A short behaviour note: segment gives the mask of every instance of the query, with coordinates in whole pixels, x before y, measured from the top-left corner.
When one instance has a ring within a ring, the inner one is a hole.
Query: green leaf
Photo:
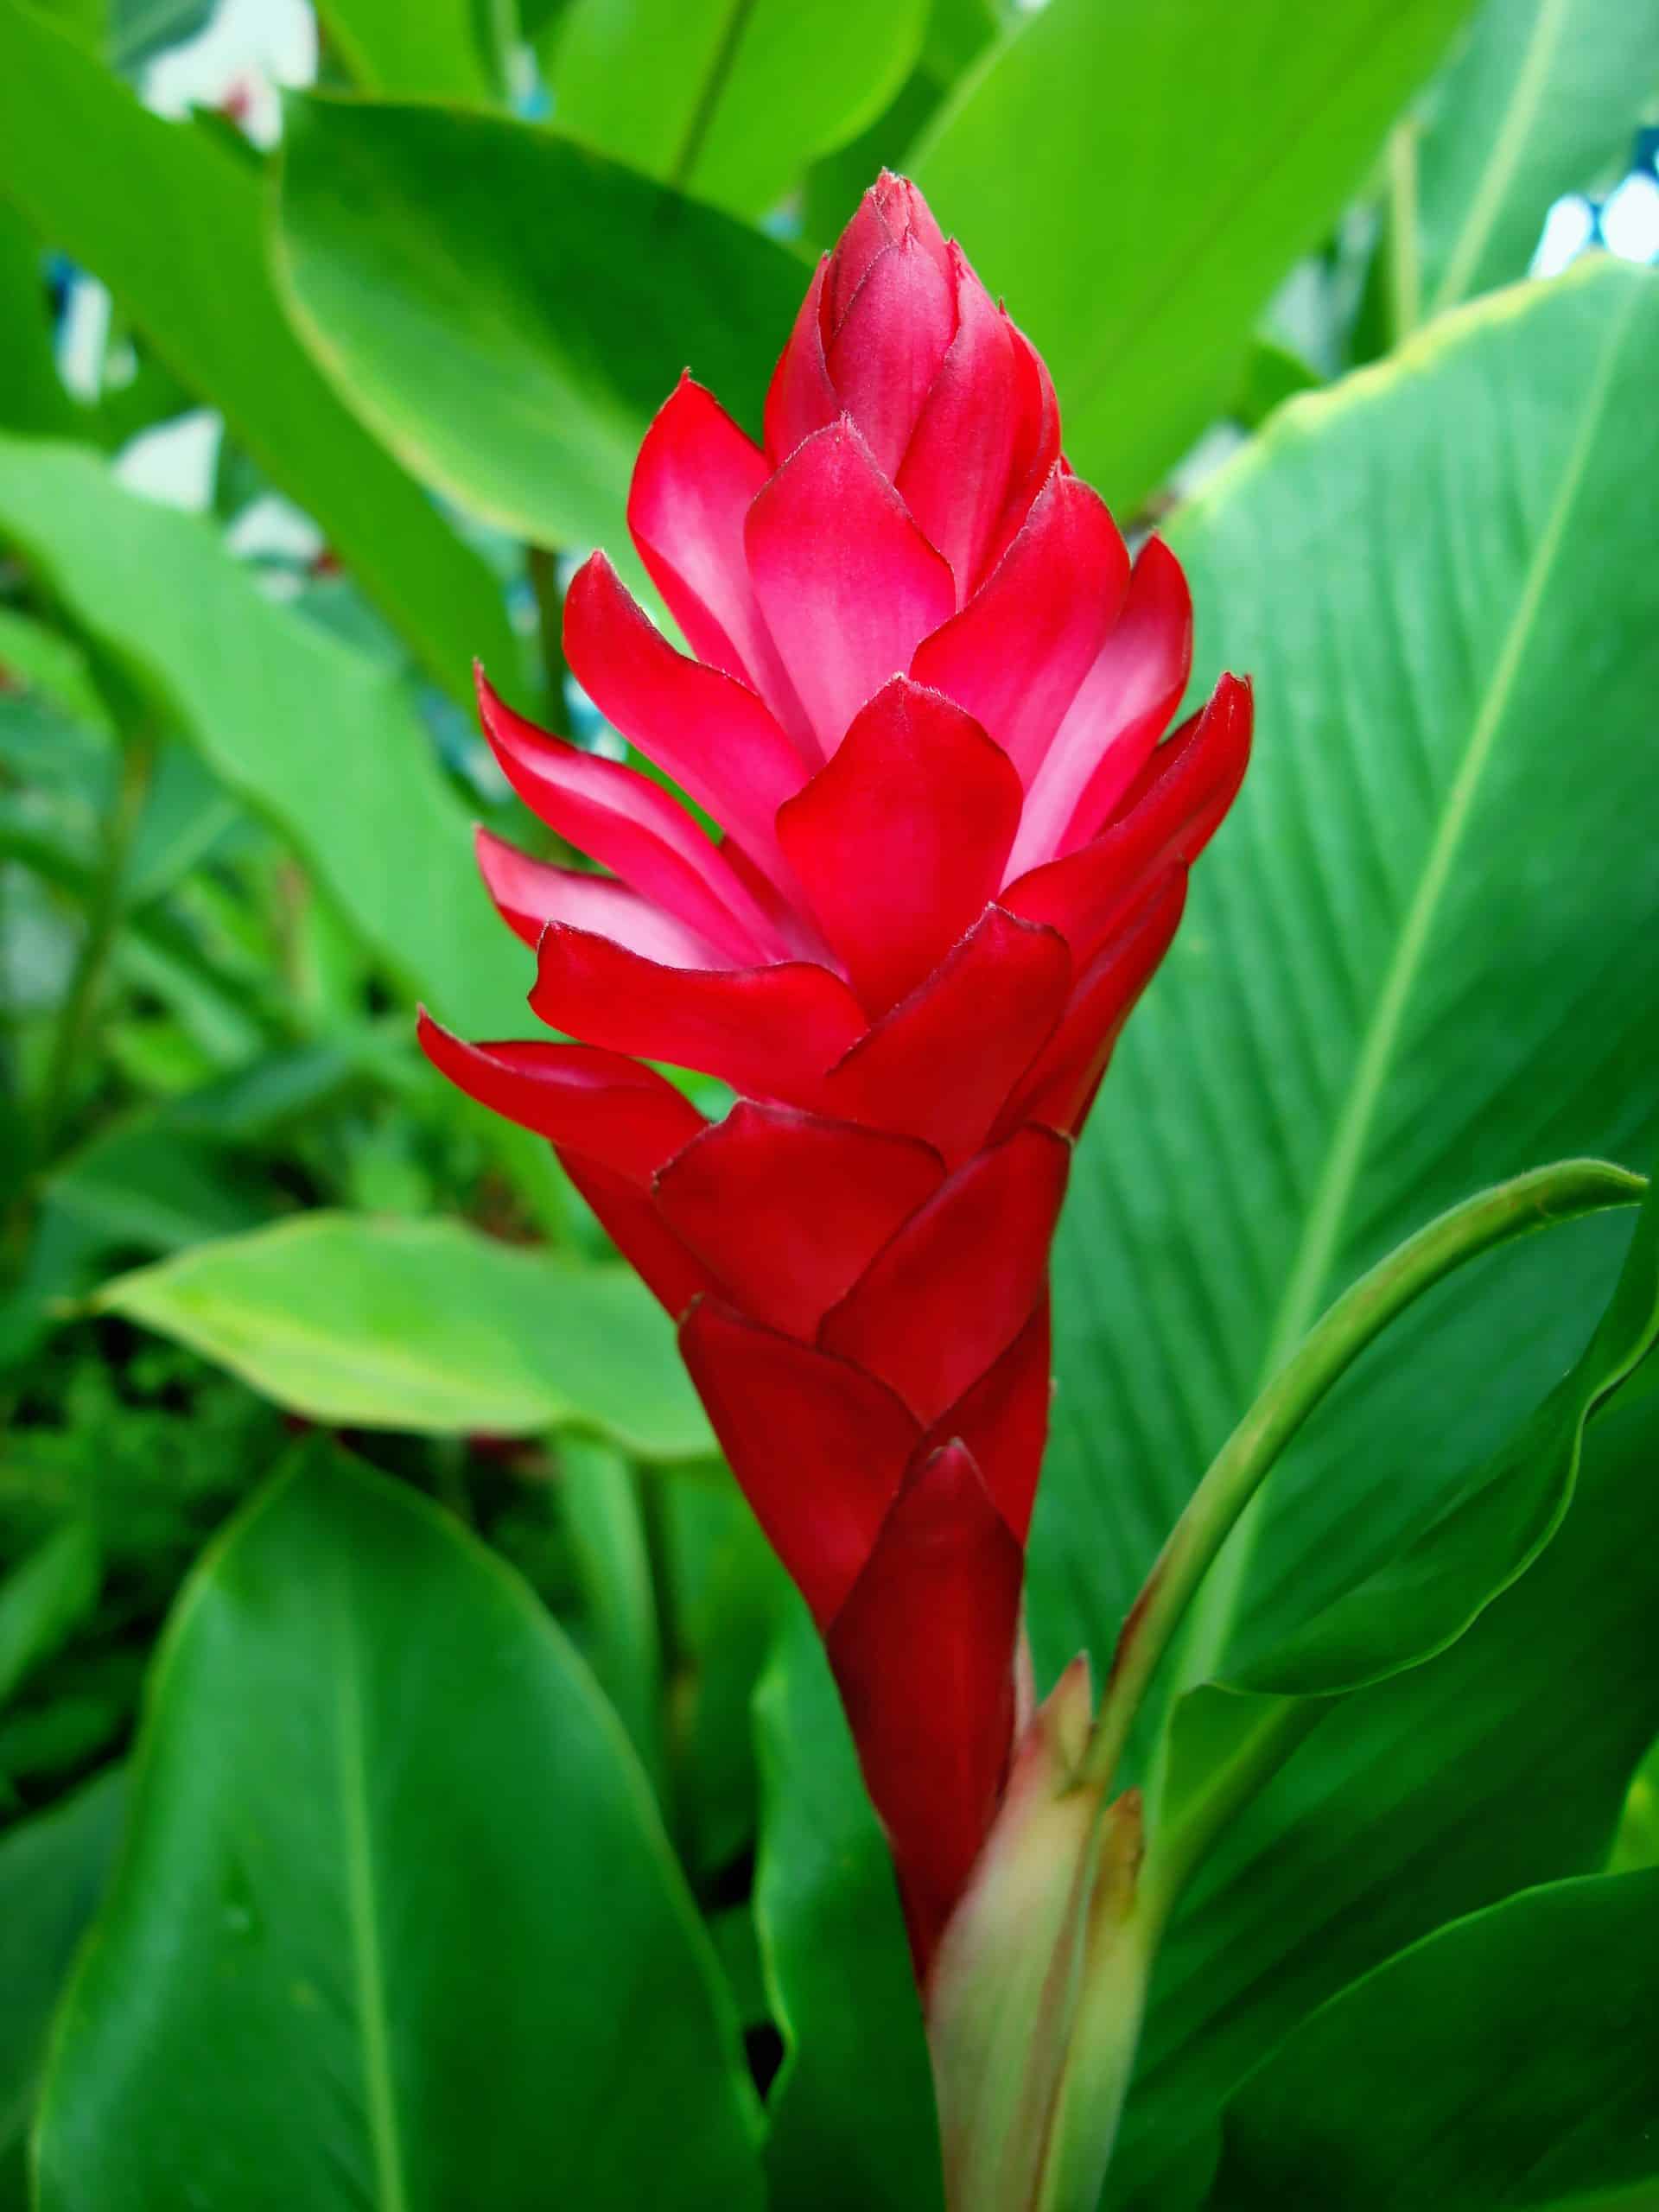
[[[1347,1984],[1440,1926],[1532,1885],[1599,1871],[1605,1864],[1634,1765],[1659,1726],[1659,1687],[1651,1662],[1651,1625],[1659,1600],[1652,1474],[1659,1432],[1650,1408],[1615,1404],[1592,1428],[1574,1505],[1553,1543],[1458,1643],[1428,1663],[1340,1700],[1297,1701],[1328,1716],[1268,1786],[1230,1823],[1165,1936],[1108,2205],[1145,2212],[1182,2212],[1199,2201],[1217,2141],[1217,2107],[1283,2037]]]
[[[1382,367],[1290,405],[1170,533],[1195,588],[1199,685],[1228,664],[1255,677],[1257,753],[1236,811],[1197,870],[1183,932],[1122,1043],[1077,1160],[1055,1259],[1055,1428],[1032,1539],[1028,1618],[1044,1681],[1083,1644],[1103,1654],[1198,1471],[1318,1314],[1376,1258],[1471,1188],[1570,1153],[1650,1156],[1659,973],[1637,954],[1659,921],[1643,768],[1659,651],[1646,606],[1644,485],[1659,465],[1659,425],[1643,396],[1659,331],[1659,279],[1605,260],[1447,316]],[[1652,1485],[1639,1481],[1644,1407],[1614,1407],[1591,1434],[1576,1507],[1541,1559],[1440,1659],[1348,1700],[1226,1840],[1167,1938],[1122,2151],[1121,2202],[1168,2209],[1160,2177],[1221,2094],[1308,2005],[1452,1914],[1598,1863],[1635,1760],[1659,1726],[1637,1660]],[[1299,1438],[1236,1549],[1185,1680],[1243,1662],[1409,1541],[1537,1403],[1541,1380],[1567,1370],[1607,1301],[1626,1239],[1613,1220],[1584,1223],[1481,1262],[1397,1323]],[[1268,1853],[1273,1878],[1253,1892],[1249,1853]],[[1593,696],[1594,754],[1572,741]]]
[[[661,1516],[659,1533],[667,1594],[665,1630],[671,1647],[671,1720],[677,1759],[672,1787],[683,1855],[701,1880],[726,1878],[753,1849],[756,1830],[758,1791],[752,1710],[754,1690],[770,1655],[791,1589],[743,1497],[721,1466],[715,1481],[679,1481],[658,1489],[652,1502]]]
[[[754,1904],[768,1987],[788,2052],[770,2097],[766,2164],[775,2203],[793,2212],[826,2212],[854,2202],[869,2212],[935,2212],[943,2204],[941,2166],[930,2063],[888,1848],[867,1796],[839,1699],[811,1619],[797,1600],[755,1697],[755,1723],[765,1801]]]
[[[121,1829],[126,1801],[124,1776],[111,1769],[65,1801],[0,1835],[0,2212],[24,2212],[29,2202],[26,2168],[27,2138],[46,2054],[49,2026],[73,1953],[104,1891]]]
[[[1255,760],[1233,815],[1197,871],[1184,931],[1123,1041],[1077,1158],[1057,1252],[1055,1432],[1032,1547],[1039,1674],[1052,1674],[1082,1643],[1105,1649],[1197,1472],[1326,1305],[1380,1255],[1477,1185],[1571,1152],[1646,1157],[1655,1103],[1648,1041],[1659,1018],[1659,971],[1630,957],[1659,911],[1642,817],[1643,737],[1659,667],[1659,635],[1635,618],[1644,591],[1640,484],[1659,444],[1640,394],[1659,328],[1659,277],[1604,260],[1460,312],[1378,370],[1292,404],[1170,533],[1195,589],[1200,688],[1224,662],[1254,673],[1260,715]],[[1607,1300],[1625,1241],[1616,1222],[1580,1224],[1478,1265],[1400,1320],[1298,1441],[1214,1571],[1204,1672],[1293,1624],[1419,1530],[1537,1402],[1539,1374],[1565,1371]],[[1577,725],[1586,681],[1596,695],[1595,772],[1560,733]],[[1333,562],[1336,543],[1364,547],[1364,560]]]
[[[679,1362],[671,1326],[637,1278],[620,1265],[587,1264],[498,1242],[456,1221],[423,1221],[317,1211],[247,1235],[196,1246],[175,1258],[115,1279],[99,1292],[96,1304],[181,1342],[239,1375],[283,1408],[328,1426],[447,1433],[479,1431],[512,1436],[564,1427],[606,1436],[641,1458],[677,1461],[712,1451],[708,1428]]]
[[[1205,1599],[1205,1582],[1245,1513],[1259,1505],[1262,1486],[1293,1440],[1357,1362],[1435,1286],[1505,1244],[1606,1210],[1636,1205],[1648,1186],[1642,1177],[1599,1160],[1567,1160],[1534,1170],[1473,1195],[1418,1229],[1357,1280],[1325,1312],[1240,1418],[1183,1509],[1147,1579],[1112,1656],[1108,1688],[1085,1768],[1101,1783],[1114,1777],[1149,1685],[1194,1602]],[[1520,1568],[1501,1521],[1497,1557],[1490,1560],[1467,1545],[1450,1582],[1461,1587],[1465,1610],[1429,1627],[1409,1614],[1382,1647],[1408,1665],[1448,1642]],[[1653,1262],[1639,1248],[1634,1281],[1603,1360],[1588,1382],[1580,1415],[1644,1351],[1651,1320]]]
[[[1656,1741],[1634,1777],[1622,1813],[1618,1831],[1609,1861],[1609,1872],[1623,1872],[1643,1867],[1659,1867],[1659,1739]]]
[[[131,1257],[137,1252],[171,1252],[204,1239],[251,1230],[269,1218],[276,1203],[275,1194],[251,1187],[226,1166],[221,1148],[158,1117],[113,1122],[73,1154],[43,1185],[42,1198],[86,1243],[91,1255]]]
[[[315,516],[343,561],[391,618],[435,678],[465,702],[474,654],[509,671],[516,657],[499,592],[484,563],[462,545],[425,497],[340,404],[288,327],[267,275],[264,191],[256,169],[224,152],[200,127],[168,123],[143,111],[117,79],[19,0],[0,5],[0,194],[12,198],[38,233],[98,275],[171,369],[217,408],[272,481]]]
[[[185,43],[202,33],[213,14],[214,0],[108,0],[110,58],[114,68],[130,78],[146,60],[167,47]],[[98,0],[77,0],[77,5],[98,4]]]
[[[486,1029],[523,1022],[524,969],[474,877],[464,810],[449,791],[402,685],[384,667],[270,600],[200,519],[143,499],[118,485],[100,457],[79,448],[0,437],[0,537],[13,540],[84,628],[156,690],[224,785],[289,836],[373,952],[413,995],[428,995],[454,1018]]]
[[[331,47],[359,87],[378,98],[454,98],[458,100],[489,104],[501,97],[500,69],[486,41],[486,27],[499,11],[479,0],[423,0],[415,7],[403,0],[321,0],[319,10]]]
[[[920,54],[930,0],[844,0],[837,6],[799,6],[798,0],[572,0],[552,62],[557,125],[572,137],[683,191],[747,215],[760,216],[777,203],[807,164],[851,138],[876,119],[901,86]]]
[[[1633,124],[1646,99],[1659,88],[1659,0],[1624,0],[1611,10],[1592,0],[1484,0],[1465,43],[1444,76],[1424,128],[1415,137],[1418,286],[1425,318],[1523,275],[1537,245],[1544,212],[1556,196],[1597,183],[1629,150]]]
[[[27,226],[10,207],[0,203],[0,322],[7,332],[7,343],[0,353],[0,427],[41,435],[73,435],[79,413],[57,372],[52,340],[51,321],[40,247]]]
[[[0,1706],[3,1705],[30,1670],[59,1650],[96,1607],[101,1580],[101,1565],[97,1541],[90,1523],[77,1520],[60,1529],[0,1580]]]
[[[277,260],[297,327],[346,399],[419,474],[479,515],[544,546],[579,549],[601,541],[621,557],[626,488],[641,435],[686,365],[749,428],[758,429],[766,378],[808,281],[800,260],[764,236],[543,130],[505,119],[435,107],[383,106],[307,98],[289,104]]]
[[[1560,1528],[1573,1500],[1587,1424],[1659,1343],[1659,1192],[1651,1185],[1613,1297],[1585,1353],[1567,1376],[1422,1535],[1223,1683],[1201,1683],[1176,1700],[1165,1745],[1147,1877],[1166,1904],[1212,1840],[1322,1719],[1321,1703],[1433,1659],[1467,1631],[1484,1610],[1533,1564]]]
[[[1259,336],[1250,342],[1235,385],[1227,411],[1246,429],[1256,429],[1283,402],[1305,391],[1318,389],[1323,381],[1318,371],[1288,347]]]
[[[662,1655],[651,1564],[639,1498],[639,1478],[625,1459],[602,1445],[569,1436],[562,1443],[558,1459],[559,1497],[586,1603],[588,1658],[660,1796],[665,1785]]]
[[[1612,1300],[1585,1354],[1535,1412],[1432,1524],[1402,1552],[1241,1670],[1237,1687],[1282,1695],[1319,1695],[1357,1688],[1430,1656],[1463,1633],[1485,1605],[1529,1567],[1554,1534],[1571,1503],[1588,1421],[1659,1343],[1659,1194],[1650,1191]]]
[[[69,639],[11,609],[0,607],[0,675],[28,691],[37,693],[62,714],[98,731],[109,730],[108,711],[92,679],[86,654]]]
[[[1434,64],[1469,0],[1367,0],[1312,11],[1300,0],[1195,0],[1152,8],[1131,0],[1055,0],[1020,22],[961,87],[912,156],[917,177],[988,284],[1046,355],[1057,385],[1070,456],[1115,505],[1132,511],[1229,400],[1257,316],[1294,260],[1325,235],[1402,103]]]
[[[1212,2202],[1218,2212],[1299,2202],[1339,2204],[1348,2212],[1396,2212],[1427,2203],[1494,2212],[1659,2179],[1659,2134],[1654,2128],[1652,1995],[1659,1974],[1659,1871],[1581,1878],[1537,1888],[1445,1929],[1392,1960],[1316,2012],[1250,2080],[1227,2111],[1225,2156]]]
[[[43,2101],[38,2150],[41,2212],[149,2208],[175,2196],[182,2173],[202,2201],[229,2212],[284,2206],[409,2212],[540,2202],[759,2208],[762,2201],[751,2101],[729,1999],[622,1731],[551,1620],[514,1573],[418,1497],[318,1446],[264,1491],[209,1553],[181,1597],[160,1653],[137,1764],[130,1843],[62,2017]]]

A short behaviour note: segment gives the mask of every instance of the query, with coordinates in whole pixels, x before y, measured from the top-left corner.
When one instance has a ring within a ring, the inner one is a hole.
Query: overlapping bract
[[[564,618],[569,665],[604,715],[723,828],[717,842],[658,785],[533,728],[480,683],[485,731],[513,789],[604,874],[544,864],[484,836],[480,862],[503,916],[538,952],[533,1010],[574,1042],[467,1044],[423,1020],[429,1057],[485,1104],[549,1138],[619,1246],[680,1323],[683,1355],[739,1482],[819,1624],[896,1861],[923,1969],[994,1817],[1012,1743],[1022,1553],[1045,1437],[1049,1387],[1046,1264],[1071,1150],[1123,1022],[1178,926],[1189,867],[1232,800],[1249,753],[1249,688],[1225,677],[1202,712],[1160,743],[1190,673],[1191,608],[1178,563],[1155,538],[1133,564],[1103,502],[1067,468],[1047,371],[905,181],[884,175],[817,271],[772,384],[760,448],[689,377],[662,408],[639,453],[628,514],[638,550],[696,658],[672,647],[596,553],[572,582]],[[722,1077],[741,1102],[713,1125],[648,1060]]]

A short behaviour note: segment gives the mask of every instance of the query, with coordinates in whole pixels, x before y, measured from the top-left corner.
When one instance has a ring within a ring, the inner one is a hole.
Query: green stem
[[[127,862],[148,793],[155,757],[154,732],[142,724],[125,739],[117,793],[105,826],[103,853],[83,938],[59,1017],[38,1115],[38,1160],[46,1162],[65,1118],[78,1068],[86,1051],[109,959],[125,916]]]
[[[1093,1781],[1109,1780],[1116,1769],[1144,1694],[1202,1581],[1238,1519],[1287,1444],[1353,1361],[1416,1299],[1465,1262],[1549,1224],[1638,1201],[1645,1179],[1607,1163],[1581,1159],[1535,1170],[1465,1201],[1416,1233],[1349,1289],[1313,1327],[1224,1445],[1187,1503],[1123,1625],[1084,1773]],[[1205,1649],[1187,1672],[1206,1675],[1219,1655]]]

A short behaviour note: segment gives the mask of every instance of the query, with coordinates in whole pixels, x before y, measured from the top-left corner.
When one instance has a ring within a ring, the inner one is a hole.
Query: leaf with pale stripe
[[[1300,0],[1051,0],[1045,8],[1016,11],[1002,38],[962,80],[909,158],[942,223],[958,232],[982,276],[1046,354],[1060,397],[1071,457],[1115,505],[1138,503],[1231,398],[1254,327],[1278,283],[1337,219],[1402,104],[1434,66],[1468,8],[1468,0],[1352,0],[1319,9]]]
[[[1417,262],[1413,287],[1425,318],[1523,275],[1537,246],[1543,212],[1556,196],[1596,185],[1627,156],[1637,109],[1659,86],[1659,0],[1486,0],[1437,90],[1414,149]]]
[[[1171,532],[1195,588],[1199,683],[1227,664],[1256,678],[1258,750],[1236,812],[1198,868],[1183,935],[1127,1033],[1077,1157],[1057,1253],[1055,1430],[1033,1532],[1029,1621],[1045,1678],[1082,1643],[1104,1652],[1191,1484],[1266,1377],[1339,1289],[1414,1228],[1478,1185],[1567,1153],[1650,1158],[1659,972],[1639,955],[1659,919],[1650,822],[1651,701],[1659,676],[1644,490],[1659,462],[1659,428],[1646,394],[1659,327],[1659,277],[1607,261],[1473,305],[1333,392],[1295,401]],[[1650,1676],[1651,1401],[1592,1433],[1574,1507],[1544,1555],[1440,1658],[1340,1704],[1204,1870],[1166,1942],[1111,2202],[1178,2208],[1173,2145],[1197,2145],[1188,2187],[1201,2187],[1205,2113],[1308,2006],[1453,1914],[1599,1862],[1636,1758],[1659,1723]],[[1578,1355],[1614,1283],[1629,1228],[1609,1217],[1477,1263],[1395,1325],[1297,1439],[1222,1568],[1180,1680],[1239,1667],[1419,1532]]]
[[[43,2101],[38,2157],[40,2212],[143,2212],[191,2197],[221,2212],[448,2212],[458,2206],[626,2205],[760,2212],[758,2121],[730,2000],[641,1773],[615,1718],[536,1597],[502,1561],[419,1496],[315,1443],[266,1488],[210,1550],[182,1594],[157,1661],[136,1771],[130,1845],[60,2021]]]
[[[1183,932],[1119,1051],[1077,1161],[1057,1254],[1055,1430],[1033,1541],[1033,1634],[1048,1674],[1083,1642],[1106,1649],[1161,1536],[1221,1438],[1321,1310],[1369,1263],[1471,1188],[1567,1153],[1649,1157],[1659,969],[1634,955],[1659,918],[1648,803],[1659,631],[1640,613],[1650,594],[1644,485],[1659,462],[1659,427],[1643,397],[1659,327],[1659,277],[1607,261],[1464,310],[1382,367],[1294,404],[1171,531],[1195,589],[1199,689],[1225,664],[1253,673],[1259,711],[1255,757],[1234,814],[1198,869]],[[1479,1461],[1576,1355],[1608,1294],[1624,1239],[1618,1226],[1591,1223],[1487,1262],[1429,1296],[1365,1361],[1293,1449],[1217,1570],[1198,1671],[1306,1612],[1432,1516],[1452,1478]]]

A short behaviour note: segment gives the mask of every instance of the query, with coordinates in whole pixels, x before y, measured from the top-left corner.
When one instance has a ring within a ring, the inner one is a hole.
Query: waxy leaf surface
[[[1542,213],[1558,195],[1605,184],[1630,150],[1633,115],[1659,85],[1659,0],[1623,0],[1618,8],[1602,8],[1593,0],[1484,0],[1427,105],[1423,120],[1402,126],[1414,139],[1406,156],[1414,166],[1416,301],[1422,319],[1524,275],[1538,245]]]
[[[43,2104],[39,2158],[41,2212],[93,2203],[115,2212],[177,2201],[181,2180],[223,2210],[442,2212],[461,2203],[721,2204],[757,2212],[763,2201],[753,2112],[729,1997],[623,1732],[550,1617],[519,1579],[419,1496],[314,1444],[238,1517],[188,1584],[159,1656],[135,1777],[131,1836],[110,1899],[67,1999]]]
[[[406,693],[385,667],[270,599],[201,519],[151,502],[121,486],[100,457],[80,448],[0,437],[0,531],[93,638],[149,683],[222,782],[291,840],[372,950],[411,993],[428,995],[441,1012],[462,1008],[503,1028],[530,1026],[523,1011],[524,974],[471,866],[465,807],[448,787]]]
[[[944,227],[958,234],[977,270],[1047,358],[1061,399],[1068,454],[1115,507],[1133,508],[1227,403],[1258,315],[1294,260],[1318,242],[1354,190],[1402,103],[1431,70],[1467,9],[1467,0],[1363,0],[1312,11],[1300,0],[1192,0],[1152,8],[1131,0],[1055,0],[1014,22],[961,85],[909,159]]]
[[[29,2203],[27,2141],[46,2057],[52,2018],[78,1945],[99,1902],[120,1834],[126,1802],[124,1777],[112,1769],[42,1813],[11,1827],[0,1840],[0,2212],[25,2212]]]
[[[1294,2202],[1339,2203],[1350,2212],[1391,2212],[1432,2202],[1470,2212],[1507,2212],[1518,2204],[1548,2206],[1659,2182],[1659,2138],[1653,2126],[1652,1991],[1659,1974],[1659,1870],[1548,1884],[1450,1925],[1369,1975],[1313,2016],[1251,2079],[1228,2111],[1224,2164],[1211,2202],[1215,2212],[1240,2212]]]
[[[1197,687],[1224,660],[1253,673],[1260,716],[1255,758],[1234,816],[1196,876],[1187,925],[1122,1045],[1077,1160],[1057,1254],[1055,1431],[1033,1530],[1029,1618],[1043,1681],[1082,1643],[1104,1651],[1192,1482],[1260,1386],[1337,1292],[1407,1234],[1479,1185],[1573,1153],[1645,1165],[1651,1154],[1659,972],[1631,955],[1659,919],[1645,798],[1659,636],[1647,621],[1646,518],[1637,488],[1659,464],[1659,428],[1640,399],[1659,328],[1659,284],[1649,272],[1605,262],[1478,304],[1331,394],[1297,401],[1171,530],[1198,607]],[[1592,1431],[1575,1505],[1544,1555],[1439,1660],[1347,1700],[1294,1760],[1198,1881],[1165,1946],[1111,2201],[1166,2205],[1172,2145],[1307,2006],[1451,1916],[1598,1864],[1632,1764],[1659,1719],[1637,1634],[1652,1510],[1650,1410],[1640,1397]],[[1610,1217],[1480,1262],[1397,1323],[1298,1440],[1213,1574],[1183,1679],[1227,1673],[1422,1531],[1580,1354],[1617,1276],[1629,1230]]]
[[[457,1221],[424,1221],[317,1211],[249,1235],[199,1244],[163,1262],[115,1279],[98,1294],[100,1306],[174,1338],[237,1372],[288,1410],[334,1427],[522,1435],[564,1426],[602,1434],[643,1459],[691,1459],[711,1452],[709,1432],[677,1360],[671,1326],[642,1285],[619,1264],[579,1262],[495,1241]]]
[[[557,127],[571,137],[696,197],[756,218],[767,213],[813,161],[864,129],[881,113],[918,59],[930,10],[927,0],[841,0],[834,7],[769,0],[571,0],[550,59]]]
[[[197,125],[170,123],[148,112],[92,55],[22,0],[10,0],[0,12],[0,194],[16,200],[44,244],[69,254],[99,277],[190,389],[217,408],[272,481],[314,516],[340,555],[439,681],[464,699],[472,656],[483,653],[505,669],[515,652],[500,594],[486,564],[460,541],[430,502],[338,400],[288,326],[268,274],[264,195],[258,172]]]
[[[758,431],[766,373],[805,285],[804,264],[760,233],[543,130],[462,110],[304,99],[289,104],[277,259],[298,328],[346,400],[423,478],[476,513],[544,546],[578,549],[601,543],[621,563],[626,487],[641,435],[686,365],[749,428]]]

